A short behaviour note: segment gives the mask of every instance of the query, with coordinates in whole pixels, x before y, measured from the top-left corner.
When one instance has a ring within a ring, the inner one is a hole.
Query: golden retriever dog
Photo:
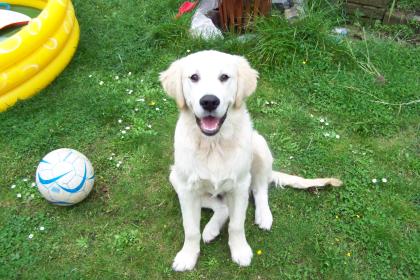
[[[244,101],[255,91],[257,84],[258,72],[252,68],[245,58],[216,51],[209,50],[191,54],[172,63],[168,69],[160,74],[160,81],[166,93],[175,100],[180,112],[176,127],[174,139],[174,161],[169,178],[178,196],[181,208],[185,238],[182,249],[177,253],[172,266],[175,271],[191,270],[195,266],[200,250],[200,220],[202,207],[212,209],[214,213],[202,232],[202,238],[205,243],[212,242],[228,219],[229,244],[232,260],[241,266],[250,266],[253,253],[247,241],[244,226],[250,190],[255,201],[255,222],[261,229],[270,230],[273,219],[268,202],[268,190],[270,182],[280,186],[289,186],[302,189],[327,185],[338,186],[342,184],[340,180],[332,178],[306,179],[272,170],[273,159],[265,139],[254,129]]]

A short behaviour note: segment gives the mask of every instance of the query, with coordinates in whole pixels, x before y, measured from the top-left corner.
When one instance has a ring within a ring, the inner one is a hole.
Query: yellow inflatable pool
[[[48,85],[60,74],[70,61],[74,54],[78,45],[80,30],[75,14],[73,6],[70,0],[8,0],[7,3],[14,5],[25,6],[43,10],[40,14],[18,32],[0,43],[0,112],[5,110],[15,104],[17,100],[26,99],[32,96]]]

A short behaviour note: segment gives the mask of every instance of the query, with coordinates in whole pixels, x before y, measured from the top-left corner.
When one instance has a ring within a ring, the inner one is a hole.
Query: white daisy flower
[[[157,111],[161,110],[157,107],[154,109]]]
[[[129,91],[128,89],[128,93],[130,96],[133,92],[134,91],[130,89]]]
[[[45,229],[45,227],[44,226],[40,226],[39,229],[40,231],[44,231]]]
[[[14,184],[12,186],[11,184],[11,189],[13,189],[17,186]]]
[[[111,156],[115,156],[115,153],[112,153]]]
[[[101,86],[105,83],[102,81],[100,81],[99,84]]]
[[[147,125],[148,128],[152,128],[152,125],[150,124]]]
[[[140,110],[137,108],[134,109],[136,113],[137,112]]]
[[[142,79],[140,81],[142,84],[144,80]]]
[[[115,80],[119,80],[119,76],[117,76],[119,75],[115,76]]]
[[[336,139],[340,139],[340,135],[337,134],[335,137]]]
[[[315,116],[312,114],[310,114],[310,117],[313,118]]]
[[[128,76],[131,76],[132,74],[132,72],[130,72],[129,71]]]
[[[321,123],[324,123],[325,121],[322,117],[320,120]]]
[[[294,158],[295,157],[291,156],[289,158],[290,160]]]
[[[126,130],[122,130],[121,132],[122,134],[126,134]]]
[[[325,125],[328,126],[329,124],[330,123],[326,122]]]
[[[146,101],[145,100],[144,98],[140,98],[138,99],[137,100],[137,101],[142,102]]]
[[[131,129],[130,126],[126,126],[125,128],[126,130],[130,130]]]
[[[122,120],[120,119],[119,118],[118,123],[122,123]]]
[[[31,239],[35,236],[33,234],[29,234],[28,239]]]
[[[327,132],[325,133],[324,134],[325,137],[329,137],[330,135],[331,134]]]
[[[373,180],[372,178],[372,183],[376,184],[378,182],[376,178],[374,178]]]
[[[87,77],[92,78],[93,75],[91,74]]]
[[[386,178],[382,178],[382,182],[385,183],[387,183],[387,179]]]
[[[33,187],[37,186],[35,185],[37,184],[33,182],[31,185]]]
[[[118,161],[118,164],[122,164],[122,161]]]
[[[112,155],[109,159],[110,160],[114,159],[113,158]]]
[[[17,198],[21,198],[22,196],[19,192],[17,195]]]
[[[187,50],[186,52],[189,53],[192,51],[188,49]]]
[[[165,98],[163,98],[163,101],[167,101],[167,99]]]

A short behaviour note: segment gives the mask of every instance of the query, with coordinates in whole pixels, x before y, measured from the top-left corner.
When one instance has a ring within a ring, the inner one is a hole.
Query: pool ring
[[[31,97],[52,82],[63,70],[70,61],[74,54],[78,44],[80,32],[73,6],[70,0],[9,0],[8,4],[26,6],[43,10],[40,14],[18,32],[4,41],[0,42],[0,112],[15,104],[17,100]]]

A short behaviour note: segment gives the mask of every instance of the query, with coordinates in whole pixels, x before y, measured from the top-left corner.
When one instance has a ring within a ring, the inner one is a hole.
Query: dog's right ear
[[[185,101],[183,93],[182,80],[182,71],[181,67],[182,61],[178,60],[173,62],[168,69],[160,73],[160,77],[159,78],[163,88],[167,94],[175,100],[179,108],[182,109],[185,107]]]

